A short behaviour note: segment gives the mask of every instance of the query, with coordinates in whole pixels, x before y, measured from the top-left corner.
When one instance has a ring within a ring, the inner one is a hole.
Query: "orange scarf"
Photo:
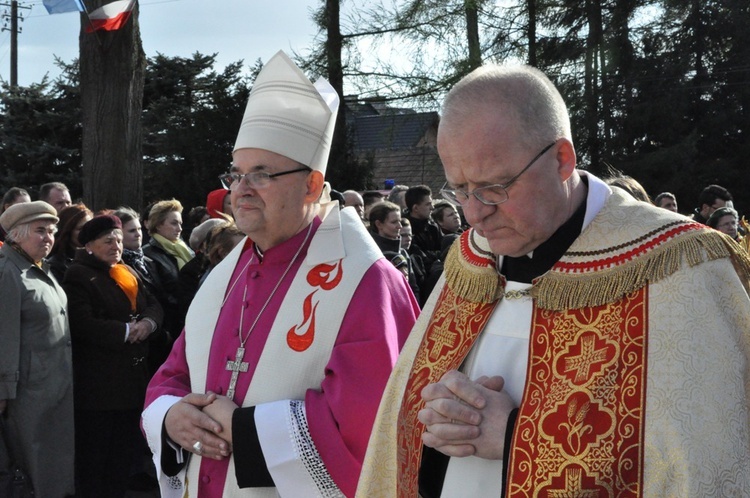
[[[109,269],[109,274],[126,295],[131,303],[131,308],[132,312],[136,312],[136,302],[138,290],[138,282],[136,278],[126,266],[122,264],[117,264]]]

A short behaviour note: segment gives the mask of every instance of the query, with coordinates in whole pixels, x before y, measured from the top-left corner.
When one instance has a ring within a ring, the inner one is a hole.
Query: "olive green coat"
[[[70,332],[66,310],[67,300],[65,293],[53,277],[46,270],[35,266],[7,243],[0,248],[0,399],[8,400],[5,416],[8,442],[17,461],[31,477],[38,498],[72,496],[74,489],[74,448],[73,383]]]

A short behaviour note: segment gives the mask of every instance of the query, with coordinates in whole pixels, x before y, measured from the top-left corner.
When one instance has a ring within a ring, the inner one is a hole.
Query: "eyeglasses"
[[[245,186],[255,189],[262,189],[267,187],[271,184],[271,179],[281,176],[299,172],[308,172],[313,171],[307,167],[271,174],[264,171],[257,171],[244,174],[236,173],[229,173],[218,176],[225,189],[231,190],[237,186],[243,179]]]
[[[445,188],[449,185],[446,182],[440,192],[443,197],[452,202],[462,205],[469,201],[470,195],[474,195],[478,201],[486,205],[496,205],[501,204],[507,201],[509,197],[507,190],[510,186],[540,158],[558,142],[553,142],[547,146],[532,159],[518,174],[513,177],[505,184],[495,184],[478,188],[468,192],[456,189]]]

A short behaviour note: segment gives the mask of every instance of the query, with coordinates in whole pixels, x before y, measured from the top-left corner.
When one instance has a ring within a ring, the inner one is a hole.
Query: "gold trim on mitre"
[[[492,303],[502,298],[506,282],[504,277],[497,272],[496,265],[496,259],[490,250],[487,240],[478,234],[473,228],[462,233],[460,237],[453,243],[446,258],[444,268],[446,283],[453,292],[462,298],[471,302],[486,303]]]
[[[263,67],[253,85],[233,151],[244,148],[259,148],[285,156],[324,174],[326,170],[339,104],[339,96],[329,83],[321,77],[314,85],[283,51],[278,51]]]

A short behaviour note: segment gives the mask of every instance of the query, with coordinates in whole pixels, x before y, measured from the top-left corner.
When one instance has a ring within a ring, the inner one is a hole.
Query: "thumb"
[[[476,380],[477,383],[488,389],[499,392],[504,388],[504,378],[501,376],[491,376],[493,377],[482,376]]]
[[[197,407],[204,407],[210,405],[216,398],[216,394],[210,391],[204,394],[192,393],[187,395],[181,400]]]

